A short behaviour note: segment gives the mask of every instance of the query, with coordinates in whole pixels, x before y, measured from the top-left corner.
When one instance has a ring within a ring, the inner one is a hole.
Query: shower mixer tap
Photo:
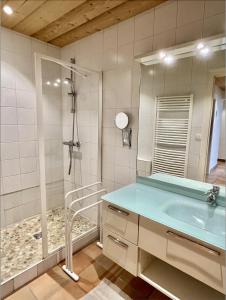
[[[69,147],[69,168],[68,173],[70,176],[72,166],[72,162],[73,148],[76,147],[78,148],[76,149],[80,149],[81,145],[79,141],[79,137],[78,126],[76,110],[76,102],[77,94],[75,90],[75,86],[74,81],[73,71],[71,70],[70,78],[65,78],[66,81],[69,85],[70,83],[70,92],[68,92],[68,95],[71,96],[71,112],[73,117],[72,118],[72,136],[71,140],[62,142],[64,143],[62,144],[65,145]],[[75,133],[74,135],[75,126],[76,124],[77,135],[77,139],[78,139],[75,143],[74,139]],[[75,60],[73,57],[71,60],[71,63],[75,64]]]

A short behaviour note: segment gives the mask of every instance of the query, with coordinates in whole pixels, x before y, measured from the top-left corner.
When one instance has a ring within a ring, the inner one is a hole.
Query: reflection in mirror
[[[150,65],[141,65],[141,83],[140,94],[137,171],[138,176],[147,176],[157,172],[162,172],[174,175],[217,184],[225,184],[225,129],[225,50],[219,50],[208,56],[202,57],[197,55],[178,59],[171,64],[161,63]]]

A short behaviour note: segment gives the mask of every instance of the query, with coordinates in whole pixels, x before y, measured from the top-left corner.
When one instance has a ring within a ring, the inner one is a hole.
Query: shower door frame
[[[102,181],[102,119],[103,93],[103,71],[97,71],[81,67],[75,64],[70,63],[50,56],[44,55],[40,53],[34,53],[35,63],[35,79],[36,93],[37,115],[37,128],[38,134],[39,156],[40,181],[41,203],[41,219],[42,241],[42,259],[44,259],[50,255],[54,252],[59,250],[59,247],[54,250],[53,252],[49,253],[48,248],[47,223],[47,208],[46,204],[47,200],[46,195],[46,176],[45,172],[46,168],[45,159],[45,144],[43,116],[43,108],[42,79],[42,61],[50,61],[76,73],[84,74],[88,73],[93,73],[97,74],[99,78],[98,93],[98,153],[97,176],[97,181]]]

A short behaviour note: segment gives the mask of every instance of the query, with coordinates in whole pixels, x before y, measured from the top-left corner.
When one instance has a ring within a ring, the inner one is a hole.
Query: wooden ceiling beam
[[[47,26],[51,23],[58,19],[73,9],[77,7],[86,1],[87,0],[65,0],[61,1],[57,0],[48,0],[32,13],[23,20],[14,26],[12,29],[27,35],[32,35],[36,32]],[[27,0],[28,2],[33,0]]]
[[[140,13],[148,9],[150,9],[168,0],[130,0],[120,5],[113,9],[108,11],[86,23],[50,41],[51,44],[61,47],[66,46],[66,45],[85,37],[96,32],[104,29],[115,24],[127,19]]]
[[[28,0],[30,1],[24,0],[5,0],[3,4],[3,5],[7,4],[8,5],[12,8],[14,12],[12,16],[7,16],[6,14],[2,14],[2,18],[1,23],[4,26],[8,28],[12,28],[17,24],[23,20],[48,0]]]
[[[49,25],[33,35],[34,37],[43,41],[47,42],[54,39],[63,34],[77,27],[82,25],[105,12],[110,10],[126,2],[127,0],[89,0],[74,9]]]

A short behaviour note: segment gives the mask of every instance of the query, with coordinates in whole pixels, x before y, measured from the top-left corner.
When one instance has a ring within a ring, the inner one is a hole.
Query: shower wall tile
[[[3,210],[1,211],[3,223],[7,225],[38,213],[37,205],[40,203],[40,195],[34,194],[34,189],[38,191],[39,179],[39,172],[37,138],[36,99],[34,73],[34,52],[40,52],[44,54],[60,58],[60,49],[5,28],[1,28],[1,132],[1,202]],[[48,178],[48,182],[63,179],[62,151],[57,149],[61,147],[62,135],[61,128],[62,123],[61,116],[61,89],[47,94],[46,102],[48,108],[45,116],[51,123],[46,125],[52,125],[48,131],[48,136],[52,141],[57,140],[61,142],[52,146],[56,151],[48,156],[51,162],[51,171]],[[60,68],[49,65],[45,75],[55,77]],[[58,199],[56,204],[60,205]],[[53,207],[53,200],[50,206]]]
[[[19,146],[17,142],[14,142],[10,143],[1,143],[1,160],[8,160],[12,159],[19,158],[20,154],[19,150]]]

